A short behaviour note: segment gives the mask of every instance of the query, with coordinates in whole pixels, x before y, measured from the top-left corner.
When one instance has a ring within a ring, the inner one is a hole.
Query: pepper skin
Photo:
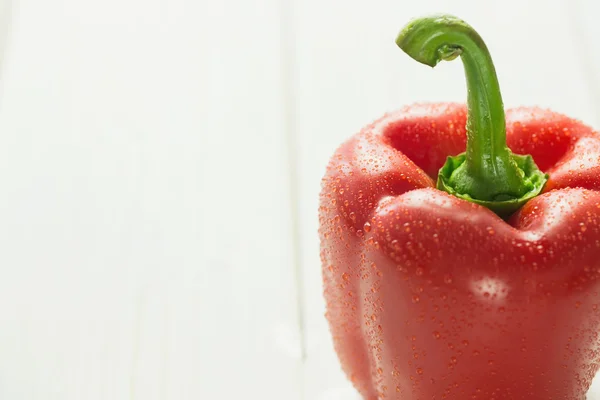
[[[514,154],[530,154],[539,168],[550,176],[541,194],[531,199],[506,220],[484,207],[435,188],[436,175],[448,157],[463,152],[467,143],[467,120],[470,109],[463,104],[415,104],[380,118],[344,143],[333,155],[322,183],[319,214],[324,287],[328,320],[336,351],[344,372],[365,399],[437,400],[441,399],[528,400],[583,400],[600,363],[600,136],[589,127],[566,116],[537,108],[519,108],[505,112],[506,142]]]

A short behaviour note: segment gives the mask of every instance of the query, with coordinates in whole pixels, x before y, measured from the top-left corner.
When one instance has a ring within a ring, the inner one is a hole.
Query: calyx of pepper
[[[484,42],[477,32],[465,22],[451,15],[434,15],[414,20],[402,29],[396,40],[397,45],[416,61],[434,67],[442,60],[450,61],[460,56],[464,66],[468,92],[467,99],[468,113],[466,130],[467,134],[467,147],[465,153],[449,157],[438,173],[437,188],[462,199],[482,205],[490,209],[503,218],[513,213],[531,199],[540,194],[549,176],[538,169],[531,155],[514,155],[507,146],[505,116],[498,80],[490,54]]]

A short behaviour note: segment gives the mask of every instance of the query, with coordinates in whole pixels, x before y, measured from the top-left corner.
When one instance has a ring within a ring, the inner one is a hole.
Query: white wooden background
[[[339,370],[327,331],[321,295],[316,216],[320,179],[329,156],[340,142],[386,111],[416,100],[465,100],[466,92],[460,62],[446,63],[432,70],[409,59],[393,44],[398,29],[412,17],[428,12],[452,12],[477,27],[493,53],[506,105],[534,104],[551,107],[600,127],[600,5],[597,0],[108,0],[3,0],[0,4],[1,63],[0,102],[0,400],[188,400],[286,399],[293,400],[347,400],[356,397]]]

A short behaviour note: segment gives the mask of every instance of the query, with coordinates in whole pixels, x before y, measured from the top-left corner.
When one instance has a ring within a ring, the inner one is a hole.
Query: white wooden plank
[[[384,112],[416,101],[463,101],[467,98],[461,62],[445,63],[432,70],[411,60],[394,46],[396,32],[412,17],[434,12],[450,12],[468,21],[480,32],[491,50],[498,72],[505,103],[508,107],[519,105],[538,105],[549,107],[592,123],[596,117],[586,79],[582,74],[582,62],[571,44],[574,36],[572,28],[565,20],[566,6],[561,0],[552,0],[487,2],[462,0],[404,2],[394,1],[363,2],[355,1],[345,2],[343,6],[333,0],[294,0],[297,59],[297,147],[299,152],[301,241],[302,246],[305,294],[307,355],[306,370],[306,397],[310,399],[336,399],[350,387],[338,367],[326,325],[322,297],[316,214],[320,179],[324,172],[326,163],[337,145]]]
[[[204,2],[196,16],[183,17],[196,2],[188,1],[180,13],[191,29],[197,26],[198,15],[203,21],[200,38],[207,46],[198,46],[198,37],[189,38],[187,50],[195,49],[202,62],[195,69],[204,70],[200,85],[212,95],[200,97],[200,110],[194,109],[190,115],[190,125],[199,111],[203,115],[199,129],[190,131],[201,136],[201,184],[196,196],[190,197],[190,209],[199,209],[195,201],[200,198],[199,235],[188,234],[191,249],[200,243],[200,254],[206,267],[199,270],[195,262],[186,262],[172,294],[172,332],[169,338],[169,398],[279,398],[300,399],[302,392],[300,384],[301,361],[299,353],[281,345],[280,333],[297,331],[296,299],[291,231],[291,220],[284,111],[287,98],[283,88],[281,27],[279,2],[275,0],[236,1]],[[215,37],[220,39],[219,46],[209,46]],[[192,159],[198,158],[198,150],[190,151]],[[187,372],[176,367],[185,363]]]
[[[285,95],[282,89],[279,2],[272,0],[201,2],[190,0],[56,0],[21,0],[14,22],[0,111],[0,245],[0,398],[19,400],[122,399],[206,399],[273,398],[300,399],[301,393],[294,277],[284,120]]]
[[[569,17],[570,24],[575,34],[575,40],[573,40],[572,45],[577,55],[582,61],[584,68],[582,73],[585,78],[592,93],[591,101],[596,111],[595,116],[595,125],[600,131],[600,75],[598,72],[600,69],[600,57],[598,39],[600,36],[600,27],[595,17],[600,11],[600,3],[594,0],[578,0],[568,3]]]

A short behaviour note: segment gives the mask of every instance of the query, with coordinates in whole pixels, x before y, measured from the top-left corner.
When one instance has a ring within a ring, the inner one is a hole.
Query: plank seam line
[[[300,398],[305,399],[304,381],[305,375],[304,371],[307,355],[305,320],[304,284],[302,270],[302,245],[300,231],[301,227],[299,203],[298,197],[300,190],[298,176],[298,167],[297,140],[298,136],[296,116],[296,108],[297,104],[295,99],[296,87],[295,81],[296,49],[295,43],[296,37],[293,21],[293,7],[292,0],[280,0],[280,43],[282,95],[284,104],[283,115],[284,113],[285,140],[289,183],[288,185],[291,215],[291,236],[293,244],[292,251],[296,297],[296,305],[297,323],[299,331],[301,368],[300,373]]]

